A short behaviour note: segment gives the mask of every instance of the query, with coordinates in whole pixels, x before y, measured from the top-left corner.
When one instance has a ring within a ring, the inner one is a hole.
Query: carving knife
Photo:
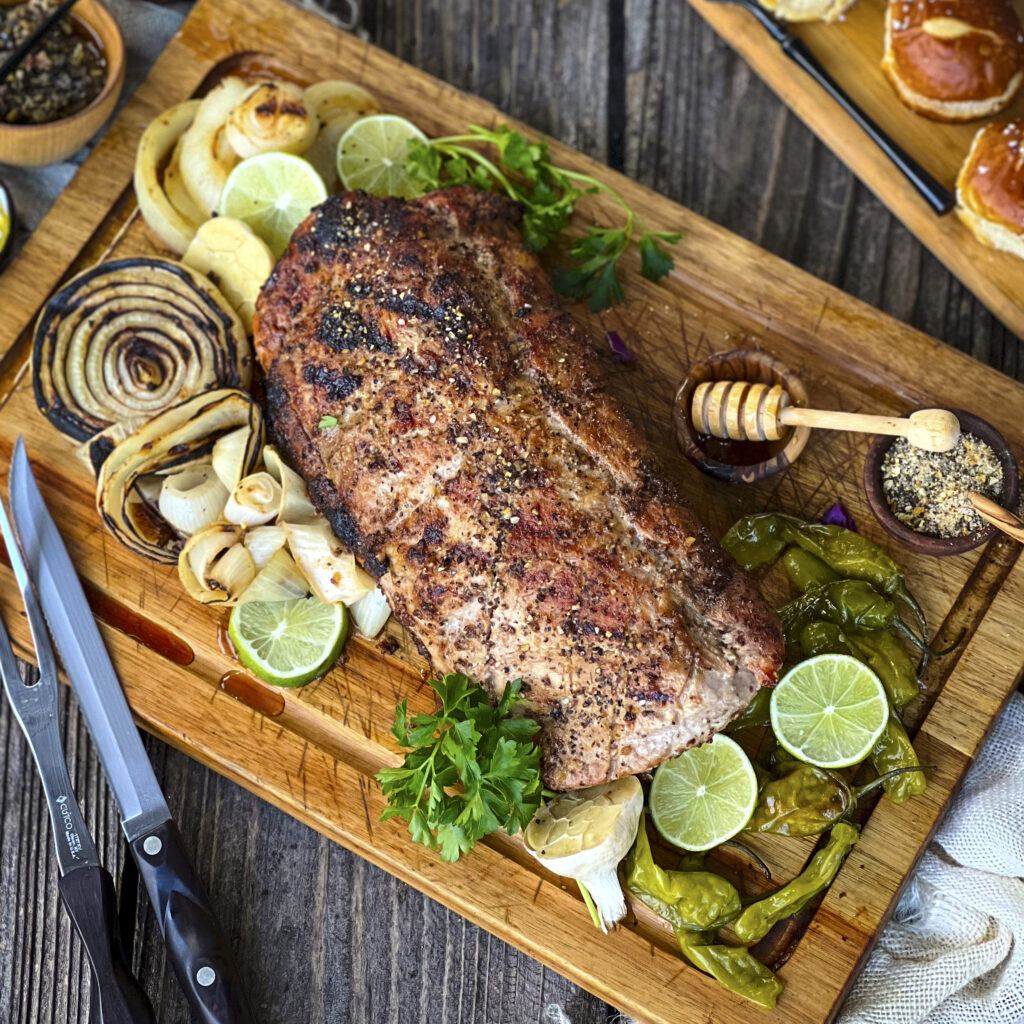
[[[943,185],[885,132],[854,100],[832,76],[815,56],[803,39],[793,33],[762,7],[758,0],[708,0],[713,3],[737,4],[753,15],[780,46],[783,52],[822,87],[872,140],[915,189],[936,214],[944,215],[952,211],[956,203],[955,195]]]
[[[0,528],[14,575],[21,593],[39,667],[38,681],[30,684],[21,679],[7,632],[0,621],[0,673],[11,707],[25,735],[37,767],[50,815],[60,876],[58,886],[63,903],[83,943],[93,973],[91,1017],[103,1024],[155,1024],[147,996],[131,973],[121,947],[115,889],[111,875],[101,865],[71,785],[59,732],[56,663],[43,618],[4,507],[0,500]]]
[[[178,980],[198,1024],[248,1024],[252,1018],[230,947],[210,905],[209,898],[191,863],[149,761],[118,680],[66,548],[36,484],[21,437],[15,444],[10,473],[11,518],[30,576],[34,580],[44,614],[119,809],[122,827],[146,888]]]

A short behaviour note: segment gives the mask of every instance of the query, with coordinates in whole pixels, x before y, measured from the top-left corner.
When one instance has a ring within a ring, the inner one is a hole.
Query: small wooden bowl
[[[35,125],[0,124],[0,162],[24,167],[45,165],[63,161],[76,152],[97,133],[112,113],[122,90],[125,73],[125,53],[123,39],[114,18],[100,0],[80,0],[71,10],[71,15],[87,28],[107,61],[107,77],[104,87],[91,104],[75,114],[50,123]]]
[[[0,180],[0,211],[6,213],[9,225],[6,237],[0,240],[0,270],[2,270],[13,249],[13,243],[15,231],[15,213],[13,197],[5,184]]]
[[[897,438],[879,435],[871,443],[865,460],[863,477],[867,500],[876,518],[886,531],[907,548],[918,553],[936,556],[954,555],[964,553],[990,541],[998,534],[996,527],[989,525],[962,537],[942,538],[916,532],[900,521],[891,511],[883,491],[881,469],[884,456]],[[1006,440],[993,426],[976,416],[963,410],[952,409],[960,422],[962,431],[979,437],[993,449],[1003,469],[1003,488],[996,502],[1014,510],[1019,497],[1020,485],[1017,462]]]
[[[778,442],[724,442],[698,434],[694,428],[690,414],[692,396],[697,385],[706,381],[735,380],[782,385],[789,393],[792,405],[807,406],[807,391],[798,377],[776,358],[760,350],[738,349],[729,352],[717,354],[691,367],[689,374],[677,391],[673,414],[678,441],[685,456],[703,472],[726,481],[752,483],[783,471],[789,467],[805,447],[810,436],[810,429],[802,426],[788,429]],[[754,457],[750,462],[738,463],[745,449]]]

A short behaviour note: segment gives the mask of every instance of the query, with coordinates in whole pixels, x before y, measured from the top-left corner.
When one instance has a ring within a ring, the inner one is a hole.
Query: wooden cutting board
[[[882,153],[824,91],[788,58],[749,12],[727,3],[690,0],[691,4],[793,110],[952,273],[961,279],[1011,331],[1024,339],[1024,261],[978,243],[955,214],[938,217]],[[942,124],[915,114],[901,103],[881,71],[886,0],[859,0],[840,22],[832,24],[814,23],[791,26],[848,94],[902,147],[951,191],[977,129],[987,121],[1024,116],[1024,89],[998,117],[960,125]],[[1020,17],[1024,20],[1024,0],[1013,0]]]
[[[135,713],[144,727],[645,1022],[684,1024],[749,1021],[756,1011],[681,960],[670,934],[653,917],[640,915],[606,938],[592,928],[575,887],[541,870],[513,839],[496,835],[453,866],[411,842],[400,823],[379,823],[383,800],[372,774],[399,759],[388,733],[396,701],[407,697],[413,711],[433,707],[420,673],[425,667],[400,628],[391,625],[387,642],[350,641],[344,662],[319,683],[284,693],[242,681],[219,641],[222,615],[185,598],[174,570],[132,556],[98,526],[91,476],[74,455],[74,446],[35,411],[28,361],[33,320],[55,285],[75,270],[111,256],[160,253],[137,214],[130,186],[134,146],[148,121],[247,54],[301,81],[344,76],[375,92],[384,109],[409,116],[431,135],[501,119],[500,112],[277,0],[200,0],[177,37],[0,281],[0,473],[5,474],[14,437],[23,433],[40,483],[82,575]],[[578,315],[590,331],[605,384],[642,427],[666,465],[716,535],[741,514],[769,507],[815,518],[838,497],[851,509],[864,533],[884,541],[860,489],[866,438],[819,433],[789,473],[753,486],[727,485],[699,475],[678,453],[671,426],[671,396],[693,360],[741,345],[757,345],[777,355],[803,377],[814,403],[824,408],[896,413],[918,404],[967,406],[986,413],[1021,452],[1024,387],[871,309],[621,176],[552,141],[555,160],[611,181],[651,227],[684,232],[674,273],[659,287],[644,281],[630,262],[625,285],[629,303],[601,316]],[[941,643],[966,631],[957,653],[935,662],[911,717],[921,761],[936,766],[926,796],[899,808],[882,799],[827,897],[762,948],[787,984],[775,1019],[816,1024],[831,1018],[1024,664],[1024,636],[1018,627],[1024,587],[1017,546],[999,541],[980,552],[944,560],[899,554]],[[781,882],[799,872],[813,846],[796,840],[760,838],[751,842]],[[30,653],[23,615],[5,567],[1,600],[21,655]],[[633,365],[613,362],[604,336],[608,328],[619,331],[639,356]],[[587,213],[601,220],[615,217],[611,206],[587,199]],[[758,883],[746,870],[740,881],[750,893]]]

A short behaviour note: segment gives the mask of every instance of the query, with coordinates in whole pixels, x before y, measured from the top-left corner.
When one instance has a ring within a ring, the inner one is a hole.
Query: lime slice
[[[220,195],[218,213],[244,221],[270,248],[276,257],[283,253],[295,228],[307,217],[313,207],[324,201],[328,194],[323,181],[310,163],[295,155],[269,151],[243,160],[231,172]]]
[[[343,604],[326,604],[315,597],[276,602],[253,602],[237,605],[232,611],[229,622],[229,636],[242,663],[264,681],[276,686],[295,687],[301,686],[327,671],[337,659],[348,632],[348,616]]]
[[[405,199],[415,198],[422,193],[420,186],[405,170],[408,151],[408,142],[412,139],[427,141],[425,134],[408,120],[394,115],[372,115],[356,121],[339,140],[337,157],[338,173],[345,188],[349,190],[361,189],[374,196],[395,196]]]
[[[711,849],[735,835],[746,825],[755,807],[758,791],[757,779],[749,760],[740,745],[720,733],[711,742],[685,751],[682,755],[659,766],[655,773],[649,796],[649,807],[654,824],[663,837],[685,850],[700,851]]]
[[[780,744],[795,757],[819,767],[836,768],[857,764],[868,756],[884,729],[890,713],[885,691],[877,675],[857,659],[845,654],[821,654],[797,665],[782,679],[772,693],[770,713],[772,728]]]

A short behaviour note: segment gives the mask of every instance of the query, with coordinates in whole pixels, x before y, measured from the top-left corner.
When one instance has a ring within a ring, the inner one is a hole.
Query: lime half
[[[797,665],[782,679],[772,693],[770,713],[772,728],[780,744],[795,757],[814,765],[830,768],[847,767],[858,763],[867,757],[886,726],[890,711],[884,688],[876,674],[857,659],[845,654],[821,654]]]
[[[243,160],[233,169],[224,186],[218,207],[219,214],[244,221],[270,248],[276,257],[283,253],[295,228],[308,216],[313,207],[324,201],[328,194],[323,181],[310,163],[298,156],[276,152],[266,152]]]
[[[749,760],[740,745],[720,733],[711,742],[688,750],[678,757],[664,763],[656,770],[649,795],[649,807],[654,824],[663,837],[685,850],[700,851],[711,849],[735,835],[746,825],[755,807],[758,791],[757,779]]]
[[[408,120],[394,115],[374,115],[358,119],[342,136],[338,145],[337,162],[339,177],[347,190],[361,189],[372,195],[380,197],[393,196],[410,200],[421,194],[421,188],[405,169],[409,140],[427,141],[425,134]]]
[[[348,632],[348,616],[343,604],[326,604],[315,597],[277,602],[253,602],[237,605],[232,611],[229,622],[229,636],[242,663],[267,683],[278,686],[298,687],[325,673],[338,658]]]

